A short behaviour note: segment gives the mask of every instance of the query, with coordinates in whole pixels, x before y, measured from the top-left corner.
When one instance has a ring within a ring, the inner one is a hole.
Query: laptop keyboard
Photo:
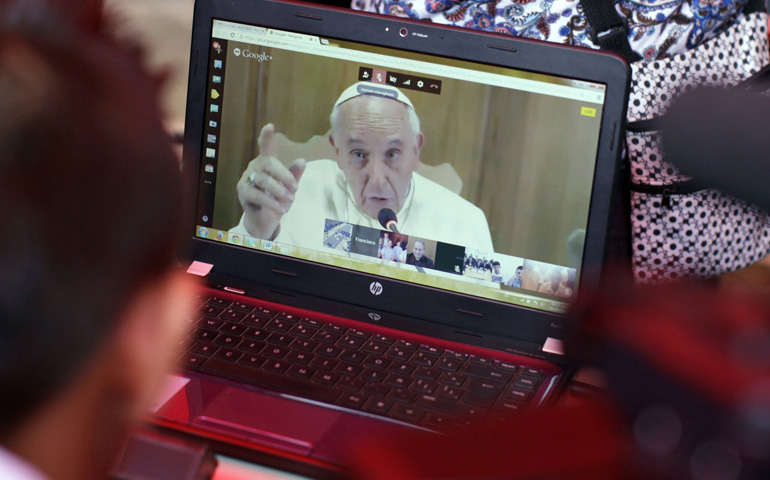
[[[441,430],[452,425],[468,425],[482,420],[519,413],[527,407],[545,376],[540,370],[350,328],[259,306],[205,296],[194,320],[196,324],[187,350],[177,362],[182,367],[240,381],[245,383],[334,405],[387,417],[428,428]]]

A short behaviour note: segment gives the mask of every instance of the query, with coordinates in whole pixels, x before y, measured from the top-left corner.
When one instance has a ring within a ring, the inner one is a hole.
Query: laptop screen
[[[380,47],[230,21],[214,20],[211,32],[195,233],[196,238],[252,251],[257,255],[268,253],[550,312],[563,312],[578,292],[606,88],[604,84]],[[276,159],[279,165],[265,163],[264,156]],[[405,28],[400,35],[414,35]],[[258,230],[266,217],[266,229]]]

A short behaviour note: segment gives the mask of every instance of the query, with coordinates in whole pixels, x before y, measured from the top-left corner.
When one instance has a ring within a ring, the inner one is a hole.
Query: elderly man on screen
[[[262,129],[259,140],[260,155],[249,163],[237,185],[238,197],[244,212],[239,224],[231,232],[316,249],[322,245],[325,219],[330,219],[373,228],[382,229],[377,217],[381,209],[388,208],[396,213],[400,231],[434,240],[493,251],[492,241],[485,215],[482,210],[453,192],[417,173],[424,137],[412,102],[399,90],[391,86],[360,82],[345,89],[335,103],[330,116],[331,130],[329,139],[337,158],[309,161],[297,158],[288,167],[275,156],[274,128],[270,123]]]

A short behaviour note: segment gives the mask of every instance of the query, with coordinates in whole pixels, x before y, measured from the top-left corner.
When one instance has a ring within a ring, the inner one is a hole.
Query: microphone
[[[382,208],[378,213],[378,219],[381,225],[386,229],[391,231],[395,233],[400,233],[397,228],[397,218],[395,212],[388,208]]]

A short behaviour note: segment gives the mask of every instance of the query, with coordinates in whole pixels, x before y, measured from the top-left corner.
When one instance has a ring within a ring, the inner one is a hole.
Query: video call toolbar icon
[[[359,81],[369,81],[376,83],[391,85],[403,89],[431,93],[436,94],[440,94],[442,89],[442,82],[441,80],[424,77],[418,77],[406,74],[364,67],[359,67]]]

